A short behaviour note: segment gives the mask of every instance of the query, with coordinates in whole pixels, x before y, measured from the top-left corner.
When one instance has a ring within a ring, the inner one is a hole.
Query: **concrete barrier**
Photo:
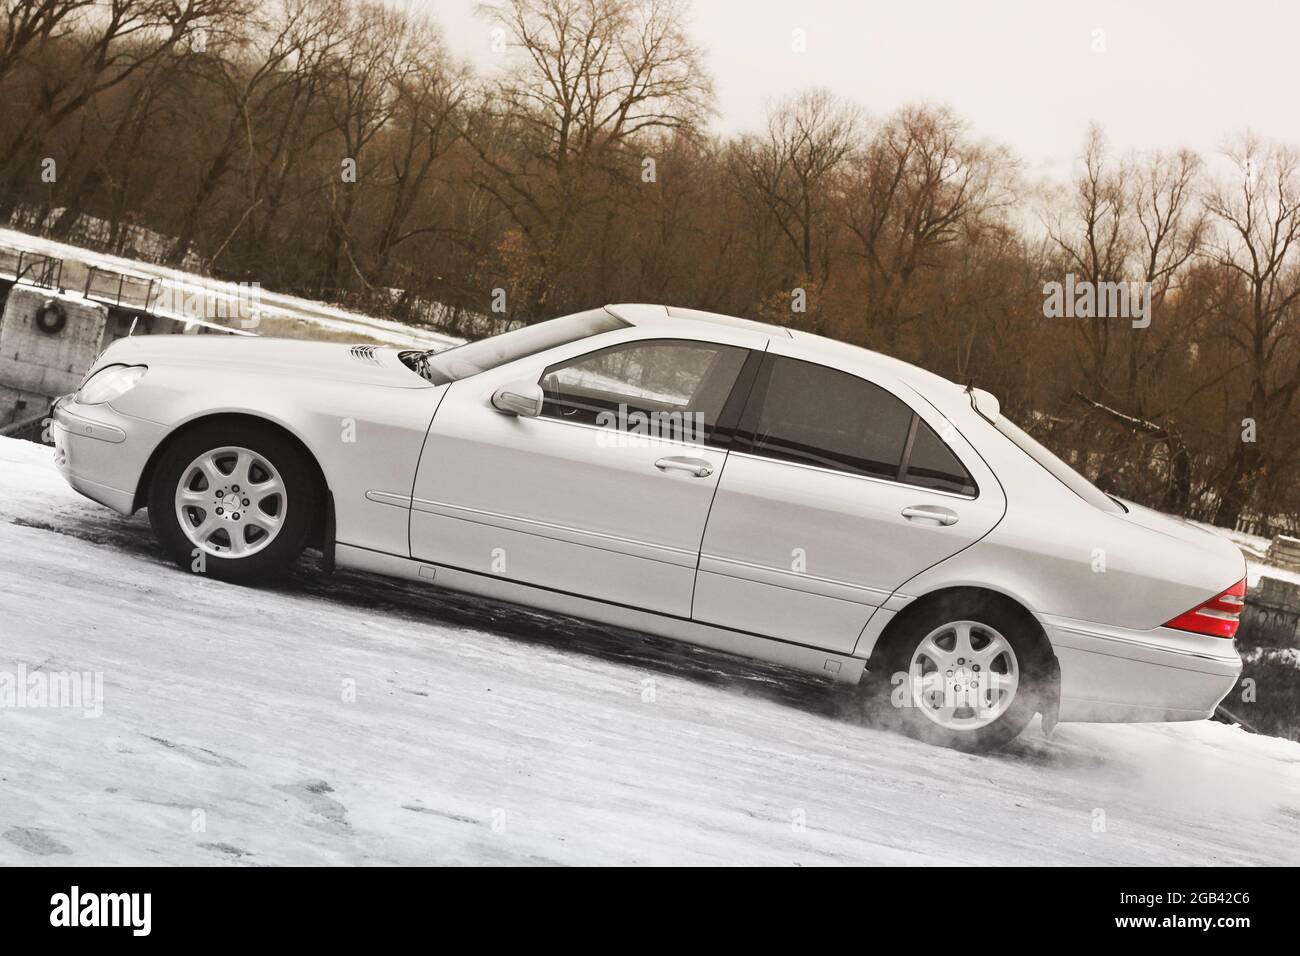
[[[0,327],[0,384],[49,396],[56,396],[75,389],[86,371],[103,348],[108,312],[107,306],[77,298],[62,296],[47,290],[15,285],[8,295]],[[60,330],[47,332],[38,327],[35,316],[51,298],[62,307],[66,315],[66,321]]]
[[[84,374],[104,346],[108,319],[108,307],[76,297],[63,296],[53,291],[17,284],[10,289],[0,321],[0,424],[6,424],[48,408],[50,398],[76,390]],[[45,331],[37,325],[36,316],[50,299],[59,303],[67,317],[61,328]]]
[[[1300,647],[1300,584],[1274,578],[1262,577],[1248,592],[1238,636],[1242,644],[1269,647]]]

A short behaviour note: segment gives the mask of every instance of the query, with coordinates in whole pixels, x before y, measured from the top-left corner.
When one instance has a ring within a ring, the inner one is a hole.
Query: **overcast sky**
[[[704,50],[717,93],[716,130],[727,133],[761,128],[767,103],[809,86],[824,86],[856,101],[870,114],[883,114],[911,101],[947,104],[971,124],[974,134],[1009,145],[1025,162],[1027,174],[1061,180],[1068,175],[1090,121],[1101,121],[1116,148],[1194,148],[1208,154],[1219,150],[1227,134],[1247,129],[1300,146],[1300,75],[1295,48],[1300,31],[1300,5],[1292,0],[1158,0],[1119,2],[1102,0],[928,0],[884,3],[873,0],[695,0],[691,8],[692,36]],[[477,0],[395,0],[428,12],[442,27],[450,49],[486,73],[499,69],[503,58],[490,52],[489,21],[476,13]],[[791,51],[795,29],[806,30],[807,53]]]

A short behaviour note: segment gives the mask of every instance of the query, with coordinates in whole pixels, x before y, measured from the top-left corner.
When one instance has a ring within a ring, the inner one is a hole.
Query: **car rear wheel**
[[[164,451],[155,468],[149,492],[148,513],[158,540],[181,566],[223,579],[252,584],[273,578],[291,566],[303,550],[317,506],[312,469],[303,452],[271,428],[250,423],[213,422],[182,434]]]
[[[979,596],[947,596],[906,616],[879,651],[880,666],[873,661],[871,680],[878,699],[887,695],[890,707],[904,733],[927,741],[965,751],[985,751],[1002,746],[1020,734],[1040,707],[1042,676],[1048,672],[1037,623],[995,599]]]

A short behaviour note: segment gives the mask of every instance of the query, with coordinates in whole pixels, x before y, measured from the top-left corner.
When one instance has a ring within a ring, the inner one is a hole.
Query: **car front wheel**
[[[225,580],[253,584],[273,578],[291,566],[303,550],[317,506],[312,471],[304,453],[272,429],[254,424],[213,422],[183,433],[165,450],[156,465],[149,491],[148,511],[154,531],[161,544],[181,566]]]

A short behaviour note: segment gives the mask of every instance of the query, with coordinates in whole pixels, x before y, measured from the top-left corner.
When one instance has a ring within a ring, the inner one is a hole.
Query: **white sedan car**
[[[77,393],[60,400],[54,412],[58,465],[76,490],[126,515],[146,506],[161,545],[186,569],[251,585],[284,571],[308,545],[322,549],[324,561],[584,617],[859,682],[910,733],[965,750],[1008,742],[1039,712],[1048,730],[1058,721],[1155,721],[1205,718],[1232,688],[1241,669],[1233,641],[1245,592],[1245,560],[1233,545],[1192,525],[1105,495],[1001,415],[995,398],[899,361],[817,336],[726,316],[656,305],[611,305],[436,353],[270,339],[152,336],[122,339],[103,352]]]

